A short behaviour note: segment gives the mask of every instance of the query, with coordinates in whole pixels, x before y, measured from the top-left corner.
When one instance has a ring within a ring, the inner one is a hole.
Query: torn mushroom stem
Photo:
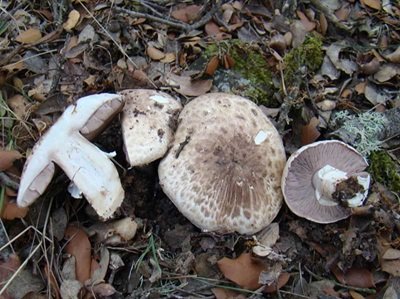
[[[329,165],[325,165],[314,174],[313,179],[313,185],[315,189],[315,195],[319,203],[320,204],[326,206],[335,206],[341,203],[349,207],[356,207],[362,205],[367,195],[370,182],[370,176],[364,172],[353,175],[347,175],[349,174]],[[343,184],[349,185],[346,192],[339,190],[338,185],[343,186]]]

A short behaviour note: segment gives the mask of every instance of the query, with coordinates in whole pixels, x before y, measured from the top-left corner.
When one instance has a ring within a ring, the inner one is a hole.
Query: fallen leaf
[[[400,276],[400,260],[398,259],[396,260],[383,260],[381,263],[382,271],[386,272],[394,276]]]
[[[88,288],[90,291],[101,298],[103,298],[111,296],[116,293],[116,291],[113,286],[107,283],[100,283],[98,284],[97,284]]]
[[[380,10],[381,8],[381,1],[379,0],[361,0],[361,3],[367,6],[376,10]]]
[[[234,259],[224,257],[217,262],[218,267],[225,277],[245,289],[254,290],[260,287],[259,280],[260,274],[265,268],[261,263],[253,259],[250,253],[242,253],[238,258]]]
[[[170,63],[175,61],[176,59],[176,54],[174,53],[166,53],[164,59],[163,57],[160,61],[163,63]]]
[[[148,46],[146,50],[146,54],[153,60],[157,61],[163,59],[165,57],[165,53],[154,47],[150,46]]]
[[[385,58],[387,59],[391,62],[396,63],[400,63],[400,45],[395,51],[390,54],[386,55]]]
[[[366,298],[357,292],[353,290],[349,290],[349,293],[353,299],[364,299]]]
[[[312,117],[309,122],[308,124],[302,126],[301,129],[301,137],[300,135],[301,143],[302,145],[306,145],[316,141],[321,134],[318,129],[318,126],[320,122],[318,118],[316,117]]]
[[[209,21],[205,26],[205,31],[207,35],[207,36],[211,37],[216,40],[222,40],[225,38],[225,34],[221,31],[218,25],[212,21]]]
[[[15,201],[12,201],[6,200],[4,204],[4,206],[1,213],[1,219],[6,220],[12,220],[25,217],[29,209],[30,208],[26,207],[22,208],[17,205]]]
[[[400,259],[400,250],[392,248],[388,248],[383,255],[382,258],[386,260],[393,260]]]
[[[320,22],[320,30],[322,35],[326,35],[328,27],[328,22],[324,14],[322,13],[321,12],[319,20]]]
[[[13,166],[14,161],[23,157],[22,156],[18,151],[13,150],[7,151],[9,150],[0,150],[0,171],[4,171],[8,169]]]
[[[26,99],[25,97],[19,94],[17,94],[7,99],[7,104],[20,120],[26,119],[28,110],[31,105]]]
[[[218,68],[219,64],[219,60],[218,56],[213,56],[209,61],[206,67],[205,74],[210,75],[208,76],[213,76],[215,72]]]
[[[221,288],[212,288],[211,290],[214,295],[216,299],[244,299],[247,297],[242,294],[239,293],[232,290]]]
[[[72,225],[69,225],[65,232],[65,239],[67,239],[67,244],[65,247],[65,252],[69,254],[74,256],[76,261],[76,278],[79,282],[83,283],[90,278],[91,268],[91,245],[86,232],[82,229]]]
[[[75,10],[73,10],[68,14],[68,18],[67,21],[63,24],[63,28],[68,32],[70,32],[78,23],[80,18],[80,14],[79,11]]]
[[[3,282],[8,281],[8,280],[12,275],[18,269],[20,265],[21,264],[18,256],[14,255],[10,255],[7,260],[4,260],[0,261],[0,281]],[[6,299],[10,299],[15,298],[5,290],[5,292],[1,295]]]
[[[355,87],[355,91],[360,95],[360,94],[364,94],[367,83],[365,81],[363,82],[358,83]]]
[[[202,6],[197,5],[193,4],[194,5],[189,5],[185,7],[178,9],[172,11],[171,16],[176,19],[186,23],[191,23],[197,19],[201,11],[202,7]]]
[[[25,44],[27,44],[34,43],[38,41],[42,38],[42,34],[40,30],[37,28],[31,28],[21,32],[16,38],[15,40],[18,42]]]
[[[306,30],[306,31],[310,32],[314,30],[316,26],[316,23],[309,20],[305,14],[301,11],[297,10],[299,11],[296,11],[297,15],[300,19],[303,25]]]
[[[398,75],[400,75],[400,66],[393,64],[389,63],[382,66],[381,67],[374,75],[374,79],[375,79],[379,82],[385,82],[390,80],[394,77]]]
[[[185,96],[198,96],[202,95],[206,93],[211,89],[212,85],[212,80],[193,80],[188,76],[181,76],[171,73],[169,73],[166,77],[167,84],[173,86],[174,90],[181,94]]]
[[[263,292],[268,293],[274,293],[278,291],[281,288],[286,285],[290,278],[290,274],[286,272],[283,272],[279,275],[278,280],[278,281],[272,284],[265,287],[263,291]]]
[[[336,266],[334,266],[331,270],[335,276],[338,281],[344,284],[355,287],[366,288],[375,287],[374,278],[372,272],[364,268],[351,268],[345,272],[344,272]]]

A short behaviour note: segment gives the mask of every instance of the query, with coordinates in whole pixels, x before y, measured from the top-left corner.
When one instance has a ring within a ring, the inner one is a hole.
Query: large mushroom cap
[[[293,213],[299,216],[318,223],[332,223],[346,218],[351,215],[351,210],[344,206],[338,204],[334,205],[324,205],[319,203],[315,193],[315,187],[313,184],[313,177],[319,170],[327,166],[333,169],[336,169],[350,176],[354,174],[361,174],[361,176],[368,176],[364,171],[368,164],[364,157],[353,148],[345,143],[334,140],[316,142],[301,148],[290,156],[286,164],[282,178],[282,189],[285,201],[288,206]]]
[[[176,118],[182,107],[180,103],[172,97],[166,93],[154,90],[138,89],[123,90],[120,93],[125,102],[122,118],[122,131],[124,143],[124,149],[127,159],[131,166],[141,166],[149,163],[164,156],[172,139],[173,134],[175,127]]]
[[[282,200],[280,181],[286,159],[282,141],[277,131],[269,120],[253,102],[238,96],[221,93],[212,93],[198,97],[185,106],[180,115],[174,141],[170,150],[159,166],[160,185],[166,194],[183,214],[194,224],[205,231],[230,232],[235,231],[246,234],[252,234],[267,226],[276,216],[281,206]]]

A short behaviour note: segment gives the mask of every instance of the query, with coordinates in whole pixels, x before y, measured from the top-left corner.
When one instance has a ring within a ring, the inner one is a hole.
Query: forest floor
[[[331,298],[400,298],[400,177],[399,173],[400,141],[400,2],[386,0],[228,1],[116,0],[10,1],[0,1],[0,193],[1,215],[0,238],[0,298]],[[319,224],[297,216],[284,203],[273,223],[256,235],[205,233],[188,221],[161,190],[157,175],[158,160],[147,166],[130,168],[125,158],[119,116],[93,142],[105,152],[117,152],[114,158],[126,196],[114,219],[102,222],[84,198],[73,199],[67,190],[69,179],[59,168],[45,193],[28,208],[20,208],[15,204],[23,166],[34,145],[56,121],[67,107],[83,96],[139,88],[162,90],[185,104],[195,97],[214,91],[238,94],[258,104],[276,126],[283,140],[288,157],[300,147],[320,140],[339,139],[354,147],[367,159],[372,180],[364,206],[351,210],[351,217],[334,223]]]

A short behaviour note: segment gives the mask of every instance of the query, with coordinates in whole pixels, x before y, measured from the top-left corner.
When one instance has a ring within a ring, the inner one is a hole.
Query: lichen
[[[361,153],[365,156],[369,155],[372,152],[380,150],[381,142],[378,138],[379,132],[383,130],[386,123],[386,119],[381,113],[375,112],[367,112],[357,115],[352,115],[346,111],[340,111],[333,116],[332,120],[332,124],[335,126],[342,123],[341,128],[346,131],[350,134],[356,136],[355,142],[352,145]]]
[[[258,104],[263,104],[267,106],[276,106],[277,104],[272,100],[273,90],[272,74],[259,46],[253,43],[245,43],[238,40],[232,40],[210,45],[206,47],[204,54],[207,59],[216,56],[222,58],[227,54],[234,62],[232,69],[219,68],[214,75],[214,83],[218,90],[226,92],[231,92],[248,98]]]
[[[284,78],[287,85],[291,85],[296,79],[299,75],[299,71],[304,69],[306,74],[312,74],[316,72],[321,66],[323,61],[324,55],[322,48],[322,41],[320,37],[313,34],[309,34],[301,46],[294,48],[285,55],[283,59],[284,69]]]
[[[398,167],[389,155],[384,151],[377,151],[371,153],[369,157],[370,161],[370,165],[368,169],[369,173],[371,174],[374,180],[386,186],[390,190],[399,194],[400,190],[400,177]]]

